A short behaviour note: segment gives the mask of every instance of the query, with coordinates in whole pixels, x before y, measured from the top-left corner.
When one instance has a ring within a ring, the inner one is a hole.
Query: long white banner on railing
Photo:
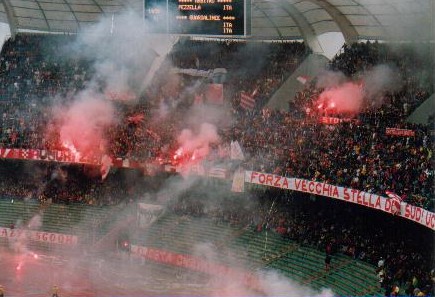
[[[6,238],[14,240],[29,240],[48,243],[73,246],[77,244],[78,240],[78,237],[74,235],[63,234],[59,233],[54,233],[39,231],[19,229],[15,229],[0,227],[0,238]]]
[[[245,182],[255,184],[297,191],[324,196],[340,200],[357,204],[386,212],[395,213],[391,199],[374,194],[354,189],[337,186],[325,183],[296,178],[290,178],[267,173],[252,171],[245,171]],[[413,221],[423,225],[435,231],[435,214],[425,209],[402,202],[400,206],[400,212],[399,216]]]
[[[208,260],[191,255],[185,254],[181,254],[166,250],[163,250],[151,247],[147,247],[135,245],[131,245],[131,253],[152,261],[159,263],[186,268],[195,271],[217,276],[223,278],[230,279],[233,281],[242,283],[258,291],[264,291],[257,276],[251,272],[237,269],[215,262],[208,261]]]

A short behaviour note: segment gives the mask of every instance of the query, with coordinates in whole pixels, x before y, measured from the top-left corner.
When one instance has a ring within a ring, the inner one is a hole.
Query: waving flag
[[[241,95],[241,100],[240,105],[243,109],[247,110],[251,110],[254,109],[255,105],[255,98],[244,92],[242,92]]]
[[[206,94],[207,102],[212,104],[216,104],[218,105],[223,104],[224,100],[223,93],[223,84],[209,84],[207,89]]]
[[[400,214],[401,210],[400,209],[401,202],[403,201],[402,197],[391,191],[388,190],[384,192],[388,195],[387,196],[391,199],[391,210],[392,214],[397,215],[395,214]]]
[[[208,171],[208,176],[211,177],[223,179],[227,178],[226,177],[226,169],[222,167],[215,166],[215,167],[210,168],[209,173]]]
[[[309,79],[309,77],[307,76],[298,76],[297,79],[301,84],[305,85]]]
[[[145,115],[140,113],[138,113],[127,117],[127,121],[131,123],[137,124],[143,121],[145,117]]]

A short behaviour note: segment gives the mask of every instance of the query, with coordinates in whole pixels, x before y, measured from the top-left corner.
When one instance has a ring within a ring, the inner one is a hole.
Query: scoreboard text
[[[145,0],[144,9],[145,7],[145,18],[149,23],[152,31],[156,33],[185,34],[214,35],[245,35],[245,0]]]

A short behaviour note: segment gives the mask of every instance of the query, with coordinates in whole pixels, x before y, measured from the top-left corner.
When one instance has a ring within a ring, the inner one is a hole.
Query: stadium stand
[[[358,81],[360,73],[380,64],[394,65],[400,74],[400,89],[382,93],[382,104],[373,110],[370,105],[365,105],[362,113],[348,121],[348,114],[334,114],[340,122],[335,125],[326,125],[318,121],[319,116],[329,116],[325,111],[313,111],[319,95],[325,89],[318,86],[319,78],[313,78],[289,105],[288,111],[276,111],[263,108],[270,97],[310,52],[304,43],[219,42],[183,40],[176,44],[153,84],[145,94],[140,94],[139,103],[134,107],[115,102],[117,117],[123,119],[106,131],[109,140],[108,153],[114,158],[127,158],[140,162],[157,163],[160,171],[168,163],[175,165],[172,157],[179,145],[176,138],[181,126],[183,112],[195,105],[195,95],[205,96],[205,89],[200,89],[181,98],[162,98],[169,91],[160,78],[170,76],[174,67],[198,71],[225,68],[227,72],[223,81],[227,112],[234,118],[229,127],[217,131],[223,143],[211,147],[211,152],[204,160],[210,163],[228,161],[230,170],[239,165],[245,169],[307,179],[383,195],[388,191],[396,193],[404,202],[434,211],[433,126],[406,123],[406,117],[433,92],[433,74],[420,56],[413,56],[409,50],[379,43],[357,43],[343,47],[342,52],[331,61],[330,70],[343,72],[347,80]],[[135,234],[135,243],[182,253],[194,253],[193,243],[211,243],[223,253],[222,262],[233,260],[232,250],[240,251],[237,260],[253,269],[276,269],[292,279],[315,288],[330,287],[339,295],[391,294],[394,286],[400,287],[399,294],[412,296],[417,289],[427,295],[434,291],[432,231],[398,218],[341,202],[301,194],[294,197],[283,191],[262,191],[253,189],[250,193],[261,198],[262,202],[248,210],[233,201],[211,210],[197,198],[204,194],[188,192],[168,207],[172,214],[163,217],[143,234]],[[149,188],[149,179],[158,180],[167,176],[148,177],[145,171],[116,170],[102,183],[99,166],[79,165],[61,165],[51,162],[0,160],[0,226],[11,227],[20,219],[24,225],[38,212],[43,211],[43,231],[78,235],[87,244],[94,244],[109,234],[115,223],[107,218],[120,211],[123,205],[138,200]],[[46,149],[67,150],[59,141],[58,127],[51,121],[49,97],[61,97],[70,100],[92,80],[93,70],[87,61],[74,52],[70,56],[56,55],[60,48],[74,42],[74,36],[19,34],[6,42],[1,53],[0,148]],[[239,141],[247,161],[231,162],[227,148],[233,140]],[[171,108],[167,119],[155,120],[150,116],[161,108],[163,103]],[[393,137],[385,132],[387,128],[412,130],[413,136]],[[191,77],[183,76],[176,87],[193,85],[195,80]],[[331,269],[324,272],[325,254],[332,254]],[[242,103],[244,95],[256,103],[248,107]],[[258,64],[257,55],[264,57]],[[52,133],[47,135],[47,125]]]
[[[375,113],[368,111],[359,116],[360,124],[338,124],[333,132],[329,126],[315,122],[304,114],[311,101],[303,98],[315,98],[322,90],[315,87],[314,83],[298,96],[290,112],[278,112],[261,109],[264,103],[264,99],[258,99],[257,108],[251,111],[238,108],[239,96],[230,96],[236,112],[236,121],[229,131],[221,131],[224,141],[239,140],[251,162],[245,165],[248,169],[272,172],[287,176],[294,176],[348,186],[382,195],[387,190],[394,191],[406,201],[433,210],[433,200],[429,198],[433,183],[433,170],[430,165],[432,139],[429,135],[431,127],[404,123],[405,119],[418,103],[425,99],[430,91],[430,71],[424,67],[418,74],[413,68],[402,73],[405,84],[383,107]],[[3,51],[3,69],[15,69],[6,71],[2,77],[10,80],[8,85],[13,85],[12,80],[19,85],[28,85],[17,90],[11,89],[4,97],[2,135],[3,147],[44,148],[63,148],[55,131],[51,138],[40,134],[46,131],[43,127],[49,122],[49,113],[31,109],[24,112],[16,104],[10,105],[14,97],[26,98],[31,94],[36,94],[37,77],[25,78],[27,64],[34,61],[26,58],[15,59],[15,56],[35,58],[34,71],[43,73],[42,65],[48,68],[44,82],[49,85],[42,85],[41,89],[59,95],[78,92],[92,72],[80,65],[87,64],[74,58],[64,58],[64,64],[50,54],[36,57],[29,52],[29,47],[40,53],[38,45],[44,41],[49,45],[65,43],[65,36],[43,37],[36,35],[18,35],[14,42],[10,41]],[[228,92],[235,94],[231,89],[249,92],[258,87],[258,97],[268,98],[276,85],[268,90],[258,82],[275,81],[279,84],[286,76],[283,71],[291,72],[306,52],[303,46],[296,44],[268,44],[250,45],[235,43],[206,43],[202,41],[183,41],[176,46],[171,56],[172,62],[179,67],[194,67],[197,60],[201,69],[222,67],[232,65],[228,70]],[[146,120],[138,124],[129,122],[128,115],[122,124],[111,130],[111,152],[116,156],[129,156],[136,159],[171,159],[172,155],[163,154],[159,148],[169,143],[175,150],[177,145],[174,136],[178,127],[176,117],[171,118],[171,124],[159,121],[156,126]],[[408,55],[406,50],[398,53],[384,45],[367,43],[344,48],[344,52],[331,63],[333,69],[341,70],[350,75],[375,63],[391,63],[400,61],[398,69],[409,69],[408,65],[423,65],[421,61],[400,58]],[[252,69],[254,56],[245,60],[235,58],[229,64],[229,55],[239,49],[246,57],[255,50],[270,53],[264,65],[274,65],[283,59],[290,63],[287,67],[277,68]],[[387,127],[413,130],[416,137],[398,138],[384,135]],[[244,82],[240,85],[234,84],[239,71],[248,71],[243,75],[252,78],[251,82]],[[135,114],[142,110],[146,118],[157,107],[147,104],[137,108]],[[416,77],[425,77],[419,86],[415,85]],[[295,114],[302,115],[302,119],[289,116]],[[358,64],[358,69],[353,69],[349,64]],[[362,56],[355,61],[351,60],[355,55]],[[47,93],[37,95],[40,101]],[[128,108],[121,113],[132,114]],[[147,98],[154,102],[160,98]],[[45,144],[39,143],[42,139],[47,139]],[[8,49],[17,44],[14,51]],[[209,53],[206,58],[199,54]],[[144,138],[153,140],[145,143]],[[65,81],[78,83],[72,85]],[[405,102],[404,98],[413,99]]]

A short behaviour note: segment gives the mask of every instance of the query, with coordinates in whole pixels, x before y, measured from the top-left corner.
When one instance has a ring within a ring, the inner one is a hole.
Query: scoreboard
[[[189,34],[225,36],[243,36],[247,34],[246,26],[249,22],[246,18],[250,15],[245,12],[251,8],[247,4],[251,0],[144,0],[144,15],[151,32],[158,33],[181,34]]]

